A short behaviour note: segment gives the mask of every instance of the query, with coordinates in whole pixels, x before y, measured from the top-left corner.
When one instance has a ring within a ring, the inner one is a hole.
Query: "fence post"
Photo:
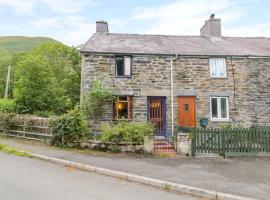
[[[192,131],[192,157],[195,157],[196,147],[196,130],[194,129],[190,130]]]
[[[227,134],[227,129],[223,129],[225,130],[221,130],[221,142],[220,140],[222,149],[221,151],[221,155],[225,156],[225,134]]]
[[[23,127],[23,137],[25,137],[26,127],[26,120],[24,118],[23,124],[24,122]]]

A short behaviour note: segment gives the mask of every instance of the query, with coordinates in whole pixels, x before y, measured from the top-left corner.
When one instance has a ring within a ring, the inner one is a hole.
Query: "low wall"
[[[108,144],[102,143],[99,141],[86,141],[88,142],[83,142],[80,144],[81,148],[86,149],[106,150],[107,150],[123,152],[143,152],[144,150],[144,145],[132,144],[128,144],[124,143],[120,144]]]

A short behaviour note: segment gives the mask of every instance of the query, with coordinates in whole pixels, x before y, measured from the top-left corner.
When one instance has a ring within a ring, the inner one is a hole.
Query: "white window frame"
[[[216,97],[210,97],[210,117],[211,121],[229,121],[229,97],[223,96],[218,96],[220,97],[214,96]],[[221,98],[225,98],[226,100],[226,106],[227,118],[222,118],[221,115]],[[217,118],[213,118],[212,115],[212,99],[217,99],[217,112],[218,116]]]
[[[227,78],[227,72],[226,59],[224,58],[218,57],[220,58],[216,58],[212,57],[214,58],[209,58],[210,75],[211,78]],[[217,74],[220,72],[221,68],[222,67],[226,68],[222,70],[224,70],[224,75]],[[216,75],[212,75],[213,70],[216,70],[217,71]],[[222,62],[222,66],[217,65],[217,64],[219,61]]]

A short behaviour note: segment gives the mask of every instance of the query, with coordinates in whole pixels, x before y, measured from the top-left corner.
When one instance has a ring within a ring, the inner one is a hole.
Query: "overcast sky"
[[[165,34],[190,35],[199,35],[199,30],[206,19],[208,19],[211,13],[215,13],[217,18],[222,18],[222,34],[225,36],[261,36],[270,37],[270,0],[113,0],[15,0],[0,0],[0,36],[13,35],[38,36],[44,36],[51,37],[64,43],[70,45],[77,45],[85,43],[95,30],[95,20],[108,20],[110,32],[129,33]]]

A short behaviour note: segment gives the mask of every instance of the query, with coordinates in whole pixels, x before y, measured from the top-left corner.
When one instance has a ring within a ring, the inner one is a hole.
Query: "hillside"
[[[57,42],[57,41],[51,38],[43,37],[35,37],[17,36],[0,36],[0,49],[1,49],[5,50],[8,54],[12,54],[22,52],[28,51],[35,47],[36,47],[44,43],[53,42]]]

